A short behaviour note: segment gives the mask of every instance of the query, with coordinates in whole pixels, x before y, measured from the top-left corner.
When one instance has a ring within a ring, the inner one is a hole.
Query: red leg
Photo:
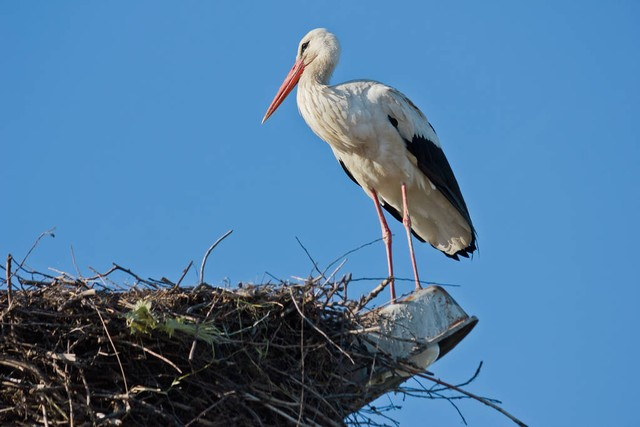
[[[415,279],[416,289],[421,289],[415,258],[413,245],[412,241],[411,226],[411,222],[409,213],[408,208],[408,204],[406,190],[406,186],[403,182],[401,189],[402,189],[403,209],[403,223],[406,229],[411,259]]]
[[[383,240],[385,244],[387,254],[388,270],[390,283],[391,299],[391,303],[395,303],[396,299],[394,280],[392,256],[392,236],[385,218],[382,211],[376,190],[371,189],[372,196],[381,226]]]

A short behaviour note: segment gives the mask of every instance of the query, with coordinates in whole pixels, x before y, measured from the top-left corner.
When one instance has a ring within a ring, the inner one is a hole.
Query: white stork
[[[329,80],[339,60],[340,48],[337,38],[325,29],[313,29],[300,41],[296,60],[264,116],[263,124],[298,83],[297,102],[300,113],[313,132],[329,144],[335,156],[349,177],[360,186],[374,202],[386,248],[392,303],[396,299],[393,278],[391,235],[380,205],[406,227],[416,288],[420,287],[411,234],[415,235],[420,241],[426,241],[449,257],[458,260],[460,256],[467,257],[476,250],[476,234],[463,196],[434,129],[421,111],[404,95],[392,87],[370,80],[357,80],[330,86]]]

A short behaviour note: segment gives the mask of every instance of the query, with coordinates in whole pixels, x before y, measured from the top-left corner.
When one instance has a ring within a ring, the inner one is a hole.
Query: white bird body
[[[474,229],[467,208],[452,170],[443,152],[437,135],[425,116],[410,100],[397,90],[381,83],[369,80],[358,80],[330,86],[329,79],[339,59],[340,50],[338,42],[334,35],[323,29],[316,29],[308,33],[300,43],[296,61],[265,115],[263,122],[270,116],[294,87],[298,83],[297,102],[301,115],[317,136],[328,143],[347,174],[374,200],[387,246],[389,271],[392,278],[391,237],[386,222],[379,208],[379,203],[407,227],[417,287],[419,282],[413,254],[410,231],[422,241],[426,241],[450,257],[458,259],[458,255],[466,257],[476,249]],[[395,296],[392,286],[392,301]]]
[[[319,137],[330,145],[336,157],[359,185],[373,198],[370,189],[375,189],[384,206],[393,208],[398,213],[402,212],[402,195],[399,183],[406,183],[413,232],[422,240],[430,243],[439,250],[452,256],[469,246],[473,237],[471,226],[463,216],[447,199],[418,167],[416,156],[407,155],[405,139],[413,139],[413,135],[420,135],[441,149],[439,140],[426,118],[404,95],[389,86],[373,81],[354,81],[332,86],[318,84],[304,73],[298,85],[297,101],[300,112],[307,124]],[[398,121],[397,130],[389,120],[390,115]]]

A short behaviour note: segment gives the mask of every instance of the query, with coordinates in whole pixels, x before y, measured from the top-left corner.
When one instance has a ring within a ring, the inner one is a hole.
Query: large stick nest
[[[375,363],[389,363],[383,360],[374,361],[364,348],[361,335],[352,333],[362,327],[358,311],[364,304],[342,298],[348,279],[322,285],[313,281],[300,285],[248,285],[232,290],[201,285],[193,288],[170,286],[155,289],[131,287],[123,292],[100,288],[100,281],[64,277],[42,280],[20,280],[22,290],[0,291],[0,420],[3,425],[134,425],[197,426],[288,425],[339,425],[372,421],[353,414],[380,392],[353,381],[354,375]]]

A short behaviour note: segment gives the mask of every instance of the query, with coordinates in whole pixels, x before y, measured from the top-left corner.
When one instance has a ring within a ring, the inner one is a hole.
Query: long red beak
[[[262,121],[263,124],[275,111],[297,84],[304,70],[304,62],[300,59],[295,62],[270,105]]]

